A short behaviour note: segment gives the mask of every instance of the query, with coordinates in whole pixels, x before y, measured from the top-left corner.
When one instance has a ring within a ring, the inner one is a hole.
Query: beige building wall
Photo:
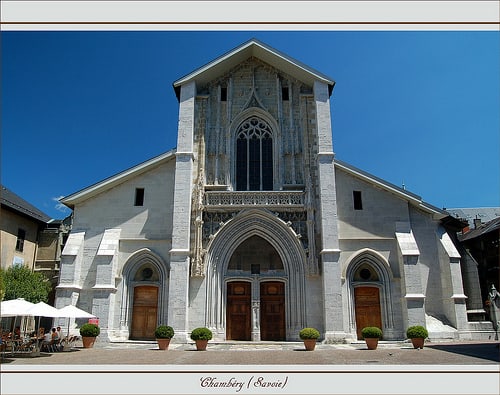
[[[37,243],[38,223],[27,218],[16,214],[8,210],[2,209],[0,214],[1,244],[1,266],[4,270],[12,266],[15,262],[19,264],[24,264],[30,268],[34,267],[35,258],[37,247]],[[17,237],[19,228],[25,230],[25,238],[22,251],[16,250]]]

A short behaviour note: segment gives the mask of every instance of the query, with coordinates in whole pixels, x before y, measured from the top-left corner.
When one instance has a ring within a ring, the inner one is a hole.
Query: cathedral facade
[[[330,102],[335,81],[259,41],[251,40],[173,83],[179,104],[177,148],[61,199],[73,212],[73,227],[63,252],[55,307],[71,303],[98,316],[102,341],[153,339],[155,327],[163,323],[175,328],[174,342],[187,342],[191,330],[204,325],[213,331],[215,340],[270,341],[298,340],[298,332],[305,327],[317,327],[326,343],[360,339],[362,327],[380,326],[386,340],[404,340],[407,326],[427,325],[431,338],[473,339],[482,337],[489,329],[469,320],[468,312],[473,304],[464,291],[464,276],[469,287],[478,286],[477,273],[463,269],[448,227],[450,214],[425,202],[416,195],[336,159],[333,149]]]

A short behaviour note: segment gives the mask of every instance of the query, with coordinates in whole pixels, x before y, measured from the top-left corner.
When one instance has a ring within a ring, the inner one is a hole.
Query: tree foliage
[[[5,282],[4,277],[5,279],[5,270],[0,268],[0,301],[4,299],[5,293]]]
[[[23,298],[28,301],[33,303],[37,303],[41,301],[48,302],[48,296],[51,290],[51,285],[49,280],[41,273],[31,271],[28,267],[22,266],[18,266],[16,267],[10,267],[2,273],[5,291],[4,300],[9,300],[19,298]]]

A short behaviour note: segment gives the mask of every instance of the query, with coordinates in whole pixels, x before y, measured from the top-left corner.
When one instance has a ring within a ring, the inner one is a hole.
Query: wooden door
[[[227,331],[226,336],[227,340],[251,340],[251,284],[248,282],[229,282],[227,285],[227,307],[226,311]]]
[[[260,288],[260,316],[261,340],[266,340],[275,341],[286,340],[285,315],[285,302],[284,283],[280,282],[262,282]]]
[[[133,339],[153,340],[155,338],[154,333],[157,326],[158,300],[158,287],[154,286],[139,286],[134,288],[134,295],[132,321],[130,338]]]
[[[355,301],[355,305],[356,327],[358,339],[362,339],[361,330],[365,327],[370,326],[374,326],[382,329],[381,311],[380,302],[379,289],[376,287],[358,287],[354,289]]]

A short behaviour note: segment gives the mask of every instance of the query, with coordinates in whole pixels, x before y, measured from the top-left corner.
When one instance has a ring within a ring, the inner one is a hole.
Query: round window
[[[365,268],[362,268],[359,273],[360,277],[364,280],[369,280],[371,277],[371,271],[369,269]]]
[[[145,280],[150,280],[153,275],[153,270],[150,268],[144,268],[142,271],[142,278]]]

